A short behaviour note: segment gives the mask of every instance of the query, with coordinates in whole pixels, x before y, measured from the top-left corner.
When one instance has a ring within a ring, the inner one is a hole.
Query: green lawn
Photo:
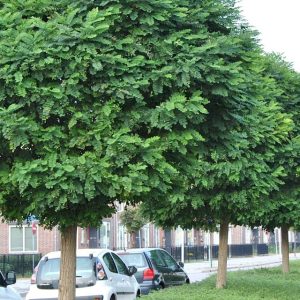
[[[143,296],[142,299],[147,300],[199,300],[203,299],[207,300],[211,299],[226,300],[235,300],[239,299],[248,300],[259,300],[263,299],[272,300],[276,299],[281,300],[300,300],[300,261],[291,262],[291,272],[287,275],[283,275],[280,268],[259,269],[243,271],[228,272],[227,288],[220,290],[215,289],[215,275],[197,284],[196,283],[179,287],[174,287],[152,293],[147,296]]]

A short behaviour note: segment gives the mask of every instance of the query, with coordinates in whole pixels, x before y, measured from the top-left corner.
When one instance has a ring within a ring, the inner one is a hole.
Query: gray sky
[[[300,35],[300,0],[241,0],[236,4],[241,7],[242,14],[249,23],[251,25],[261,33],[260,36],[261,42],[266,52],[274,52],[283,54],[285,60],[292,63],[296,71],[300,72],[300,43],[299,39]]]

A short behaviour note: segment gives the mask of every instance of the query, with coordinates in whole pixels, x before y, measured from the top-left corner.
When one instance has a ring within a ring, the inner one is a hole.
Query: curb
[[[266,266],[272,266],[272,265],[276,266],[282,263],[279,261],[277,262],[262,263],[256,264],[245,265],[231,266],[227,266],[227,270],[231,270],[249,268],[256,268],[260,267],[262,268]],[[214,268],[209,268],[198,270],[196,271],[198,272],[205,273],[216,272],[218,268],[216,267],[212,267]]]

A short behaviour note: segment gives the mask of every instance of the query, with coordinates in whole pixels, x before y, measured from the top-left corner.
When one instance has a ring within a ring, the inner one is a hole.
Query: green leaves
[[[63,170],[65,170],[67,172],[72,172],[76,169],[71,165],[63,165],[62,168],[63,166]]]
[[[125,210],[122,212],[120,217],[121,219],[122,224],[125,226],[129,234],[130,233],[135,232],[141,229],[147,222],[146,218],[144,217],[140,208],[138,207],[131,207],[127,206]]]
[[[169,130],[173,129],[178,124],[185,129],[190,120],[195,123],[200,122],[204,119],[204,115],[208,113],[204,106],[209,102],[200,96],[200,92],[196,91],[189,100],[182,94],[177,93],[172,95],[169,100],[163,103],[152,112],[151,119],[152,126]]]
[[[297,148],[289,142],[290,132],[297,129],[297,116],[292,120],[277,103],[282,98],[287,108],[297,105],[297,97],[286,92],[293,89],[293,77],[285,73],[290,89],[277,85],[275,69],[271,78],[263,72],[261,53],[252,33],[237,27],[240,22],[237,12],[228,2],[175,0],[123,1],[78,1],[7,1],[1,6],[0,77],[0,158],[6,162],[0,173],[0,186],[1,211],[12,219],[22,219],[28,214],[39,215],[40,222],[48,226],[72,224],[87,226],[114,212],[114,200],[136,203],[143,199],[153,219],[169,226],[187,221],[186,226],[207,226],[208,220],[218,221],[223,214],[236,215],[239,222],[243,219],[245,203],[252,207],[259,203],[260,195],[277,189],[287,171],[274,163],[282,145],[286,142],[292,154],[279,160],[298,168],[293,157],[299,157]]]

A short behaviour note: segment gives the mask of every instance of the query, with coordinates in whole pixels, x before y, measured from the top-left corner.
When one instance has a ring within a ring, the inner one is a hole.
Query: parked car
[[[179,285],[187,283],[191,283],[188,276],[183,269],[184,265],[182,262],[177,263],[167,251],[159,248],[140,248],[138,249],[129,249],[125,251],[118,251],[118,253],[128,266],[135,266],[137,269],[135,276],[140,285],[142,294],[148,294],[152,290],[156,290],[171,286]]]
[[[140,288],[133,274],[138,270],[134,267],[128,267],[116,253],[107,249],[83,249],[77,251],[76,264],[76,300],[132,300],[137,298],[140,294]],[[26,296],[26,300],[58,299],[58,291],[60,267],[60,251],[49,253],[42,257],[35,270],[35,277],[30,286],[30,290]]]
[[[14,288],[9,285],[11,285],[16,283],[16,276],[15,272],[11,271],[6,273],[6,274],[4,277],[0,269],[0,299],[11,300],[19,300],[23,299],[21,297]]]

